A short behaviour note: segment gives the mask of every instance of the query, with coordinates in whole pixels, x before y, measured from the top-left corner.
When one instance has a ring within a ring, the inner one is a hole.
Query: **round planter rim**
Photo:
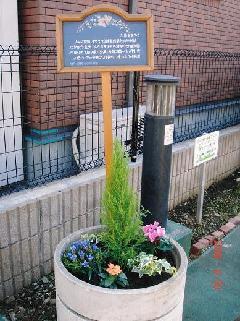
[[[101,293],[107,293],[123,295],[131,295],[148,293],[152,293],[161,289],[161,287],[166,287],[167,283],[170,285],[172,282],[176,282],[180,278],[187,268],[188,260],[184,250],[176,241],[170,238],[170,240],[179,254],[181,259],[180,262],[180,266],[177,271],[175,275],[171,277],[167,280],[160,283],[156,285],[144,288],[130,289],[113,289],[105,288],[91,284],[81,280],[73,275],[67,270],[62,261],[61,258],[63,252],[69,244],[69,243],[74,242],[75,238],[80,237],[80,235],[85,234],[97,232],[102,230],[104,226],[97,226],[81,229],[69,235],[63,239],[57,246],[54,255],[54,264],[56,264],[59,270],[64,276],[66,278],[71,282],[83,288],[87,288]]]

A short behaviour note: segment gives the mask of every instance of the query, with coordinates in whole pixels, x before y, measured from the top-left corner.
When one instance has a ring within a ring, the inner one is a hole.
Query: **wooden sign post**
[[[58,72],[100,72],[102,80],[102,100],[104,120],[104,139],[106,168],[107,176],[109,173],[112,155],[112,108],[111,85],[111,72],[122,71],[141,71],[154,69],[153,19],[151,15],[145,15],[129,14],[119,8],[109,5],[98,5],[85,10],[81,14],[65,15],[57,15],[56,20],[57,63]]]
[[[113,143],[112,132],[112,105],[111,84],[111,73],[109,72],[103,72],[101,73],[102,83],[102,102],[103,108],[104,130],[104,141],[105,155],[106,171],[106,175],[108,176],[110,168],[112,155],[112,147]]]
[[[198,166],[200,167],[199,176],[199,188],[197,204],[197,211],[196,215],[198,224],[201,224],[202,220],[202,216],[204,197],[206,166],[206,162],[217,157],[218,153],[218,151],[219,131],[216,131],[208,134],[204,134],[201,136],[196,138],[195,142],[194,151],[194,166]]]

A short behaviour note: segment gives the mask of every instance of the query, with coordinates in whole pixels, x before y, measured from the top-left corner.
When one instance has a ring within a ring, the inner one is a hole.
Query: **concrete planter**
[[[71,242],[78,240],[82,234],[91,233],[96,233],[101,231],[101,226],[85,229],[76,232],[63,239],[56,249],[54,257],[56,290],[57,294],[57,309],[58,321],[128,321],[181,321],[182,319],[184,293],[187,265],[187,258],[183,249],[174,241],[172,241],[174,245],[173,253],[177,264],[177,274],[166,281],[158,285],[146,288],[125,290],[119,289],[106,289],[96,286],[91,285],[78,279],[68,272],[61,261],[61,257],[64,251]]]

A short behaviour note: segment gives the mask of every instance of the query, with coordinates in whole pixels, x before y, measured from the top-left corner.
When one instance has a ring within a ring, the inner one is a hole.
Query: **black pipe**
[[[140,73],[138,72],[129,72],[126,79],[127,103],[128,107],[133,107],[132,122],[131,144],[130,151],[131,162],[136,162],[137,153],[138,147],[138,126],[139,104],[139,97],[140,77]],[[137,12],[137,0],[129,0],[128,7],[128,12],[132,14]]]

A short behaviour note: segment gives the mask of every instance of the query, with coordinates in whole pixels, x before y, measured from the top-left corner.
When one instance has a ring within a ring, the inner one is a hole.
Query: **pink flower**
[[[153,242],[162,237],[165,235],[165,228],[161,228],[163,227],[159,226],[159,223],[155,221],[154,224],[147,225],[143,227],[143,231],[145,236],[148,237],[151,242]]]

